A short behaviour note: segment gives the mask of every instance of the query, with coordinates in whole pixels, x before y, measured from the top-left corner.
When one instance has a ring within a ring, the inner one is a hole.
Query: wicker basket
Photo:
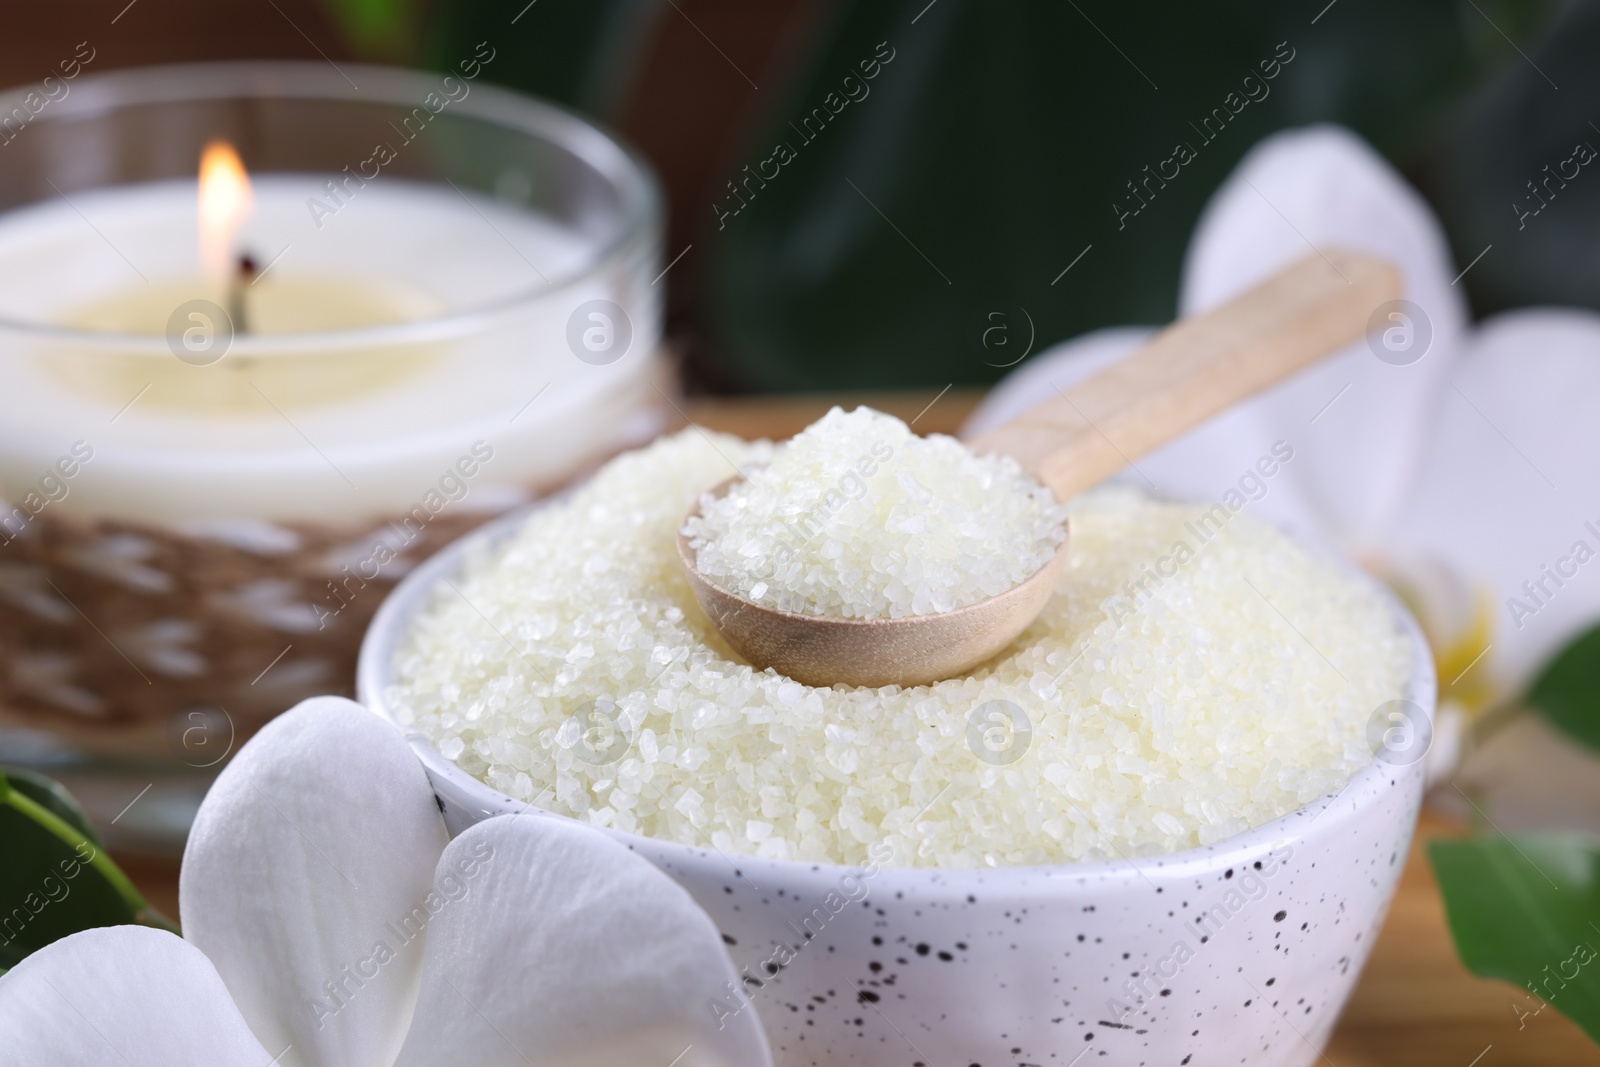
[[[352,525],[214,523],[203,532],[179,532],[123,522],[85,521],[42,511],[17,538],[0,546],[0,727],[45,732],[85,756],[209,766],[276,715],[308,695],[353,693],[356,655],[367,624],[389,590],[411,567],[457,537],[524,501],[548,493],[661,428],[660,417],[638,421],[631,437],[615,440],[557,483],[524,486],[522,493],[496,493],[493,508],[472,499],[442,508],[423,522],[418,513]]]

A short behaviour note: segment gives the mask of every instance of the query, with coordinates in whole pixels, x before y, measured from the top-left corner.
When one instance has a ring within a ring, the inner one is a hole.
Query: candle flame
[[[233,243],[238,228],[251,211],[253,196],[247,173],[235,149],[227,141],[213,140],[206,145],[201,156],[199,174],[199,242],[201,261],[206,272],[213,276],[225,276],[233,270]]]

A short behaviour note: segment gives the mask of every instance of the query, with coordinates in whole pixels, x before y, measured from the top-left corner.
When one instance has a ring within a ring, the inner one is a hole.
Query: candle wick
[[[236,335],[249,332],[247,317],[245,294],[257,274],[258,267],[254,258],[248,254],[240,254],[237,263],[237,268],[230,282],[228,294],[228,311]]]

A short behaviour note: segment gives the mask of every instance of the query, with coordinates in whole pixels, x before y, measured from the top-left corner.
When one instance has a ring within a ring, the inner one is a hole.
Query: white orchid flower
[[[310,699],[272,722],[240,751],[204,799],[184,857],[180,888],[183,937],[142,927],[109,927],[74,934],[31,955],[0,980],[0,1062],[9,1067],[270,1067],[510,1067],[584,1065],[763,1067],[772,1060],[753,1012],[719,1030],[706,1005],[737,977],[716,928],[682,888],[643,859],[597,830],[539,812],[488,819],[450,841],[425,774],[398,731],[348,700]]]
[[[1400,266],[1408,308],[1373,309],[1380,332],[1232,410],[1142,460],[1125,477],[1176,498],[1220,502],[1232,489],[1245,508],[1305,539],[1344,550],[1395,580],[1421,614],[1440,661],[1442,713],[1470,711],[1524,686],[1539,667],[1584,628],[1600,620],[1600,461],[1600,315],[1578,310],[1522,310],[1496,315],[1475,328],[1468,323],[1460,276],[1436,219],[1421,198],[1367,145],[1344,129],[1322,126],[1276,134],[1255,146],[1210,201],[1191,240],[1180,297],[1184,315],[1215,306],[1291,261],[1339,245],[1388,257]],[[1137,327],[1102,330],[1054,347],[1024,364],[992,392],[964,429],[969,436],[991,428],[1131,350],[1154,331]],[[1278,441],[1288,443],[1294,457],[1268,478],[1252,472]]]

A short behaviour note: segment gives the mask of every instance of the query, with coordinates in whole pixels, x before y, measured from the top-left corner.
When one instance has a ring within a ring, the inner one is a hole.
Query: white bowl
[[[607,830],[681,883],[718,924],[746,983],[707,1012],[757,1011],[781,1067],[846,1064],[945,1067],[1089,1063],[1172,1065],[1250,1064],[1305,1067],[1317,1059],[1379,931],[1408,849],[1423,792],[1424,760],[1401,763],[1374,760],[1337,793],[1216,845],[1133,861],[969,870],[867,868],[758,859]],[[508,537],[528,512],[503,517],[443,550],[405,578],[377,612],[360,651],[357,695],[375,713],[391,719],[385,704],[394,658],[412,619],[427,606],[441,578],[457,574],[467,551]],[[482,819],[526,808],[460,770],[419,735],[407,736],[427,770],[452,835]],[[1405,696],[1432,718],[1436,685],[1429,651],[1410,615],[1384,590],[1399,626],[1411,636],[1416,666]]]

